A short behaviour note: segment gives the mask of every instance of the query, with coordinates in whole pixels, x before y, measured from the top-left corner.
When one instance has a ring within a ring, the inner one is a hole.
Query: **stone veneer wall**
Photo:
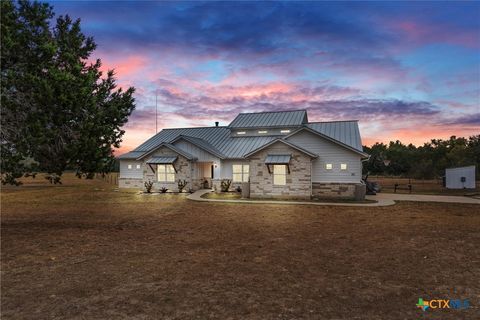
[[[181,155],[177,155],[177,159],[174,164],[177,171],[175,175],[175,182],[158,182],[157,179],[156,165],[152,165],[155,171],[154,173],[149,165],[145,163],[149,158],[156,156],[171,156],[176,154],[173,151],[165,147],[162,147],[146,157],[143,161],[142,165],[143,169],[143,181],[149,181],[149,180],[154,182],[153,191],[159,191],[163,186],[171,191],[178,192],[178,179],[187,180],[188,183],[183,191],[186,191],[192,188],[192,180],[191,178],[193,174],[192,163],[187,159]]]
[[[118,183],[119,181],[119,188],[142,188],[144,187],[142,179],[128,178],[119,178]]]
[[[351,199],[355,198],[355,193],[356,183],[318,183],[314,182],[312,185],[312,193],[313,197],[326,198],[347,198]]]
[[[311,158],[307,155],[281,143],[276,143],[271,146],[258,152],[250,157],[250,196],[253,198],[283,198],[306,199],[310,199],[311,195]],[[269,174],[265,160],[268,154],[291,154],[292,156],[289,166],[290,168],[290,175],[287,172],[286,185],[280,186],[273,185],[273,172]]]

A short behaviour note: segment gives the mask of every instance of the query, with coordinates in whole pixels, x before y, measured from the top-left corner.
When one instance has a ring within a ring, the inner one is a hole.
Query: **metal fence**
[[[386,176],[382,176],[370,175],[368,178],[369,181],[375,181],[379,183],[382,188],[382,190],[394,192],[398,189],[399,190],[404,190],[404,192],[412,193],[433,192],[440,192],[448,190],[443,186],[443,179],[416,179],[405,177]],[[476,181],[476,186],[477,190],[480,189],[480,181]]]

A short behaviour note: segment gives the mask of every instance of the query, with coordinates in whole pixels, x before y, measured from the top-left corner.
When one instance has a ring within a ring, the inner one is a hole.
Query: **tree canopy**
[[[364,151],[370,155],[370,159],[364,163],[364,173],[384,175],[408,176],[414,178],[423,178],[428,179],[443,176],[446,168],[471,165],[476,165],[478,175],[480,168],[480,135],[476,135],[468,138],[458,138],[454,136],[447,140],[434,139],[422,146],[417,147],[411,144],[407,145],[403,144],[399,141],[391,142],[387,145],[383,143],[377,143],[370,147],[364,146]]]
[[[92,178],[95,172],[105,173],[110,171],[114,163],[113,150],[119,147],[124,133],[122,127],[135,107],[133,95],[135,89],[131,87],[124,91],[117,87],[113,70],[104,74],[100,71],[101,59],[90,63],[89,59],[96,47],[93,38],[85,36],[82,32],[79,19],[73,20],[67,15],[56,18],[52,7],[45,3],[22,1],[15,3],[11,1],[1,1],[1,130],[0,134],[2,183],[18,184],[17,178],[38,171],[47,172],[58,181],[65,169],[74,169],[79,177]]]

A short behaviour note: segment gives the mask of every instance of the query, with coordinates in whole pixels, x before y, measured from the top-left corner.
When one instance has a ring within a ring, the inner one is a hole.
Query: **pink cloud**
[[[389,21],[385,23],[399,32],[411,42],[417,44],[440,43],[448,43],[476,49],[480,48],[480,32],[477,30],[472,30],[470,31],[465,29],[459,30],[447,24],[434,24],[411,20],[399,20],[395,21]]]

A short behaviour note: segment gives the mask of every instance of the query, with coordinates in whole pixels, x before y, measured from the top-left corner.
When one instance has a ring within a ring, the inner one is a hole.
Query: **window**
[[[128,170],[131,170],[132,169],[132,165],[130,164],[128,164]]]
[[[273,165],[273,184],[276,185],[286,185],[286,181],[287,171],[286,165]]]
[[[265,134],[269,131],[265,130],[259,130],[258,133],[261,134]]]
[[[233,182],[248,182],[249,178],[249,165],[247,164],[236,164],[232,165],[232,177]]]
[[[139,164],[137,164],[136,167],[137,170],[141,169],[141,165]]]
[[[244,131],[239,131],[238,130],[237,135],[244,135],[247,133]]]
[[[325,169],[328,170],[332,170],[333,168],[333,164],[329,163],[325,164]]]
[[[282,130],[279,132],[284,133],[289,133],[292,131],[288,130]]]
[[[169,164],[165,165],[163,164],[161,165],[157,165],[157,173],[158,181],[161,182],[175,182],[175,170],[173,166],[174,165]]]
[[[347,170],[347,164],[346,163],[342,163],[340,166],[340,169],[343,170]]]

